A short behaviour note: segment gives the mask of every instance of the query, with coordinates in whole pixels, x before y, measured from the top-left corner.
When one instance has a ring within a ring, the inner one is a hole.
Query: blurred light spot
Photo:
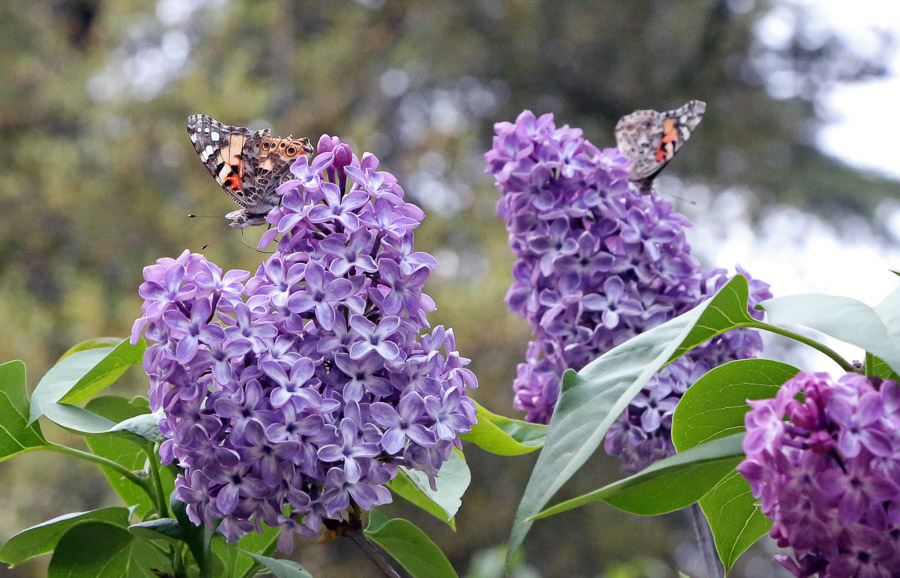
[[[497,98],[490,89],[480,84],[469,89],[466,95],[467,106],[476,116],[485,117],[492,115],[496,111],[497,105]]]
[[[381,88],[385,95],[392,98],[401,96],[406,92],[409,86],[410,79],[408,73],[403,70],[397,69],[389,69],[382,74],[379,82]]]
[[[421,155],[418,162],[418,165],[420,169],[434,176],[442,175],[446,167],[446,160],[443,154],[436,151],[428,151]]]
[[[765,80],[766,84],[766,89],[770,96],[775,99],[789,99],[798,96],[799,80],[797,74],[789,70],[772,71]]]
[[[190,43],[185,33],[176,30],[172,30],[165,33],[162,38],[161,47],[163,52],[168,59],[179,65],[184,62],[188,55],[190,50]]]
[[[461,132],[466,129],[466,123],[464,118],[460,112],[456,102],[446,95],[440,95],[431,103],[430,112],[431,123],[435,130],[444,134],[451,134]]]
[[[764,45],[771,49],[782,49],[787,48],[792,38],[796,25],[793,15],[785,9],[775,9],[759,20],[756,26],[756,35]]]
[[[399,140],[408,148],[413,148],[423,143],[427,136],[427,126],[428,102],[422,94],[412,93],[404,96],[400,102],[398,118]]]
[[[416,171],[410,175],[409,182],[410,187],[406,187],[426,212],[433,211],[446,214],[458,210],[458,200],[446,183],[423,171]]]
[[[113,98],[115,90],[115,81],[110,74],[104,71],[90,78],[86,81],[86,90],[89,96],[96,102],[106,102]]]
[[[158,20],[163,24],[167,26],[173,26],[182,24],[186,22],[191,14],[197,8],[197,2],[189,0],[158,0],[156,7],[156,15]]]
[[[442,248],[434,251],[434,256],[438,263],[438,266],[435,270],[435,274],[443,278],[451,278],[457,276],[460,261],[459,256],[455,251],[446,248]]]
[[[734,14],[745,14],[751,11],[755,4],[755,0],[727,0],[727,5],[730,11]]]

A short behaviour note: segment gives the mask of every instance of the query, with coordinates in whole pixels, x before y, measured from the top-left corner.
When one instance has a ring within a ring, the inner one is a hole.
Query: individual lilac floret
[[[770,533],[781,548],[792,548],[794,557],[779,555],[774,558],[797,577],[822,576],[900,576],[900,403],[900,389],[896,382],[849,373],[834,381],[828,374],[801,372],[782,386],[775,398],[748,402],[752,408],[745,416],[747,431],[743,446],[747,459],[736,468],[749,483],[754,497],[760,500],[762,512],[774,521]]]
[[[505,297],[509,308],[530,323],[534,337],[514,380],[515,408],[527,411],[526,420],[547,424],[558,396],[562,373],[568,368],[578,369],[623,342],[696,306],[728,280],[723,270],[702,272],[686,241],[684,229],[691,225],[685,217],[672,211],[670,203],[653,195],[643,195],[629,184],[629,161],[615,149],[600,150],[584,139],[579,129],[556,127],[552,114],[537,117],[525,110],[514,123],[496,123],[493,149],[486,153],[487,168],[502,194],[496,209],[506,222],[511,247],[518,260],[513,267],[514,282]],[[687,387],[707,370],[728,360],[754,356],[762,345],[757,331],[741,330],[724,335],[672,365],[655,377],[610,430],[605,444],[608,452],[622,456],[625,470],[636,471],[673,451],[669,437],[672,411]],[[769,296],[767,284],[751,280],[751,307]]]
[[[177,494],[195,523],[215,523],[230,542],[266,525],[283,529],[278,544],[282,552],[291,550],[294,533],[313,539],[325,520],[344,520],[350,507],[368,510],[392,500],[385,484],[397,475],[399,465],[424,471],[433,484],[441,465],[475,423],[475,406],[466,391],[478,382],[457,350],[452,330],[439,326],[428,331],[426,314],[436,308],[422,288],[436,262],[430,254],[415,251],[413,231],[425,215],[403,199],[403,191],[391,174],[377,170],[379,161],[368,153],[360,159],[336,138],[322,137],[315,160],[301,159],[291,168],[298,179],[281,184],[282,205],[271,212],[264,246],[280,235],[277,248],[250,279],[246,271],[223,271],[202,256],[185,252],[176,259],[162,259],[145,269],[143,316],[135,322],[131,338],[136,342],[143,331],[150,343],[143,361],[151,382],[151,407],[165,411],[159,427],[167,438],[160,450],[163,463],[176,463],[185,471],[176,481]]]

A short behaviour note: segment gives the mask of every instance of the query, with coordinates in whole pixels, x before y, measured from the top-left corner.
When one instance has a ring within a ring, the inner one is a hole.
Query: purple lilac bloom
[[[336,138],[323,136],[315,160],[300,159],[291,169],[298,179],[281,184],[282,205],[271,211],[261,247],[278,238],[277,249],[251,277],[247,271],[223,271],[201,255],[186,251],[176,259],[164,258],[144,270],[142,317],[133,324],[132,341],[144,333],[151,344],[144,357],[152,408],[165,410],[160,429],[167,438],[159,452],[164,463],[175,463],[184,470],[175,485],[194,523],[221,521],[219,528],[231,542],[266,524],[283,528],[279,549],[290,551],[294,534],[315,539],[325,519],[344,521],[348,506],[368,510],[392,500],[385,484],[397,475],[399,465],[422,470],[433,480],[442,464],[475,422],[475,406],[466,391],[478,382],[457,350],[452,330],[440,326],[430,329],[425,315],[435,309],[433,300],[421,290],[436,262],[430,254],[414,251],[414,231],[424,216],[420,208],[403,201],[403,191],[392,174],[378,170],[378,160],[369,153],[358,158]]]
[[[583,138],[580,128],[556,127],[551,113],[538,117],[526,110],[512,123],[496,123],[493,148],[485,154],[488,169],[502,195],[496,208],[506,223],[511,248],[518,259],[513,268],[514,281],[505,298],[510,310],[530,322],[534,338],[527,349],[525,363],[519,365],[514,385],[516,408],[527,412],[526,420],[547,424],[555,406],[562,374],[566,368],[579,369],[617,345],[696,306],[727,282],[726,270],[703,271],[691,253],[683,230],[691,224],[684,216],[673,212],[669,202],[652,195],[642,195],[629,182],[628,160],[615,149],[601,150]],[[670,439],[671,416],[676,404],[688,386],[710,369],[726,361],[756,356],[762,345],[757,331],[740,329],[717,338],[678,360],[656,375],[613,426],[606,438],[606,452],[623,457],[623,469],[633,473],[674,452]],[[750,313],[760,316],[751,306],[771,296],[765,283],[751,279]]]
[[[782,386],[775,398],[748,402],[752,409],[745,416],[747,431],[743,446],[747,459],[736,468],[749,483],[754,497],[759,499],[763,513],[774,521],[770,534],[782,548],[792,548],[794,557],[779,555],[774,558],[798,577],[821,576],[858,576],[887,577],[900,575],[900,408],[900,389],[896,382],[849,373],[834,381],[828,374],[801,372]]]

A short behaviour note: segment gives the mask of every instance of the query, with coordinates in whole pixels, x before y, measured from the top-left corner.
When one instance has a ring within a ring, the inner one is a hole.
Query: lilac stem
[[[699,550],[701,555],[703,576],[707,578],[724,578],[723,568],[719,561],[711,531],[709,526],[699,504],[695,503],[688,508],[689,515],[696,535]]]
[[[357,528],[347,529],[344,535],[352,540],[380,570],[383,576],[390,578],[400,578],[399,573],[395,570],[379,548],[367,538],[364,535],[361,528]]]

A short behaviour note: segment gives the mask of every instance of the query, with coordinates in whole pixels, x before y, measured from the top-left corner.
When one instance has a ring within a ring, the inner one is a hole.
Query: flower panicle
[[[492,149],[486,153],[487,171],[502,194],[496,209],[506,223],[511,249],[518,259],[513,267],[513,283],[505,297],[510,310],[529,321],[534,337],[514,380],[515,408],[527,411],[526,420],[547,424],[558,396],[562,373],[568,368],[579,369],[617,345],[696,306],[727,281],[725,270],[702,271],[685,237],[688,219],[673,211],[670,203],[654,195],[643,195],[629,183],[629,161],[616,149],[601,150],[583,138],[581,130],[567,126],[557,127],[551,113],[538,117],[526,110],[512,123],[496,123]],[[754,356],[761,348],[760,336],[754,330],[741,330],[724,335],[668,367],[651,381],[611,429],[606,441],[606,451],[623,456],[626,470],[635,471],[672,452],[669,436],[672,411],[688,385],[707,370],[727,360]],[[770,295],[766,284],[755,280],[752,284],[751,306]]]
[[[163,463],[176,463],[185,470],[175,483],[194,523],[221,521],[219,528],[231,542],[265,525],[284,528],[278,547],[287,553],[292,547],[292,536],[316,537],[324,520],[343,520],[351,503],[366,511],[392,500],[385,484],[396,475],[398,466],[422,470],[433,482],[441,465],[475,423],[475,405],[466,394],[478,381],[457,351],[453,330],[427,324],[427,314],[436,308],[422,288],[436,262],[429,254],[414,251],[414,231],[424,216],[419,208],[403,200],[403,191],[392,174],[378,170],[378,159],[369,153],[357,158],[346,144],[326,135],[319,142],[317,157],[300,159],[290,168],[296,178],[279,186],[282,203],[266,217],[272,228],[263,235],[261,247],[277,241],[276,250],[255,272],[224,271],[201,255],[186,251],[176,259],[164,258],[144,269],[142,316],[134,324],[132,340],[144,333],[151,344],[144,357],[152,407],[166,412],[159,427],[167,438],[160,450]]]
[[[760,500],[762,512],[774,521],[770,533],[781,548],[792,548],[794,556],[778,555],[775,559],[799,578],[817,575],[840,576],[895,576],[900,574],[900,435],[900,389],[896,382],[849,373],[835,380],[828,374],[801,372],[784,384],[774,398],[749,402],[752,409],[744,416],[747,432],[743,446],[747,458],[736,468],[749,483],[754,497]]]

